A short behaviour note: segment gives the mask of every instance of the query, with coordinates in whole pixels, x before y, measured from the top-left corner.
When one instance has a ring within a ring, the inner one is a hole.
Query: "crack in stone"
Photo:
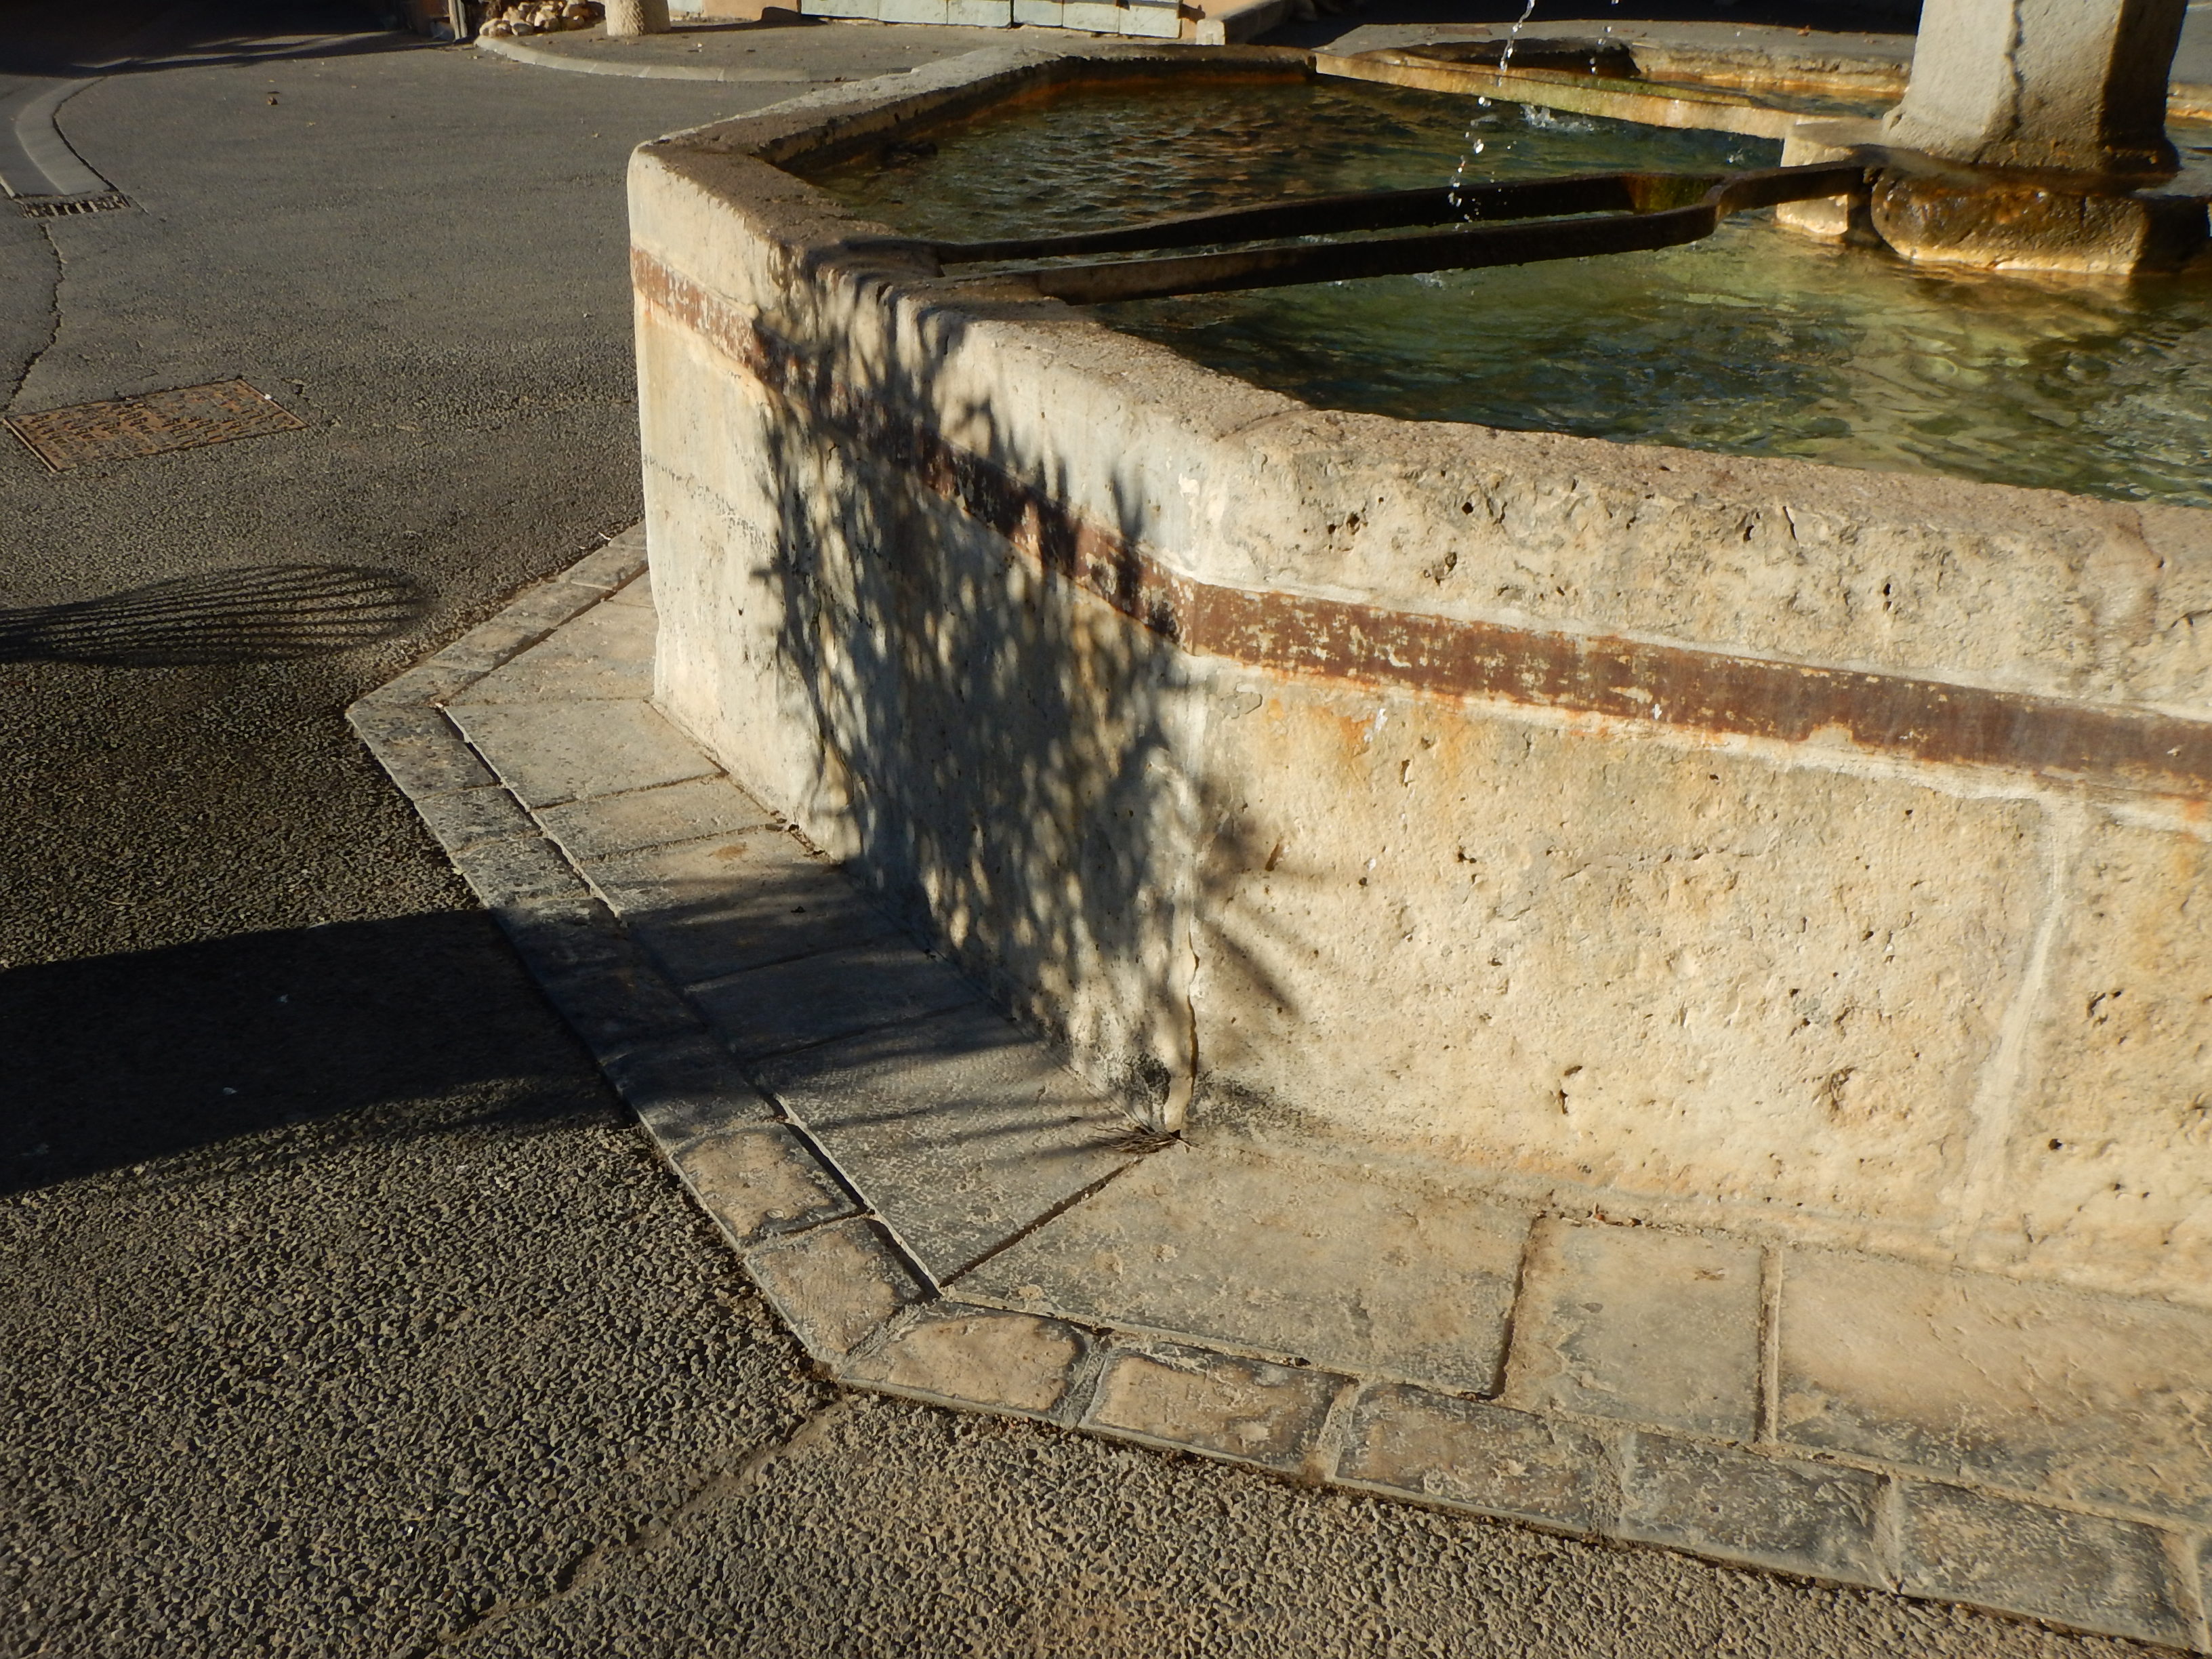
[[[46,340],[28,356],[17,377],[3,407],[12,410],[38,366],[58,343],[62,323],[61,292],[65,273],[65,259],[47,222],[33,221],[54,262],[52,297],[48,308],[49,326]]]
[[[783,1440],[750,1449],[732,1466],[715,1473],[689,1493],[661,1520],[640,1522],[618,1540],[601,1539],[556,1572],[548,1593],[528,1600],[497,1601],[457,1629],[410,1649],[406,1659],[425,1659],[455,1648],[521,1615],[556,1604],[586,1588],[619,1561],[647,1555],[663,1547],[694,1516],[713,1505],[750,1492],[779,1461],[818,1441],[861,1403],[859,1395],[841,1395],[801,1421]]]

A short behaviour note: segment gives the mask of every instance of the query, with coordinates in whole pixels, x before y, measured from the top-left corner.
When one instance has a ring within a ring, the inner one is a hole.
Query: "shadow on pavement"
[[[264,1139],[238,1155],[278,1164],[335,1144],[376,1143],[472,1125],[524,1133],[612,1109],[595,1070],[537,992],[487,914],[454,910],[232,937],[155,951],[27,966],[0,973],[0,1013],[11,1109],[0,1115],[0,1194],[27,1191],[99,1172],[258,1135]]]
[[[428,597],[415,579],[391,570],[341,566],[277,564],[185,575],[88,600],[0,611],[0,662],[53,661],[120,666],[167,666],[289,660],[356,647],[402,633],[419,622]]]
[[[207,0],[195,6],[163,8],[153,0],[105,0],[96,3],[21,1],[0,8],[0,74],[67,78],[137,74],[191,67],[241,66],[261,63],[354,57],[439,48],[428,39],[381,24],[376,8],[332,0]]]

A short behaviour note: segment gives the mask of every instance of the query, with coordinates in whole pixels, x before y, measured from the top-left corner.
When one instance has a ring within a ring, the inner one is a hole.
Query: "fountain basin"
[[[1000,278],[948,279],[785,168],[911,135],[926,121],[1091,76],[1297,77],[1294,53],[1108,47],[1068,58],[996,52],[663,140],[638,152],[630,181],[645,470],[664,707],[816,842],[849,860],[929,937],[1161,1127],[1198,1118],[1480,1174],[1500,1192],[1578,1212],[1858,1249],[2200,1305],[2212,1302],[2212,513],[1966,482],[1317,409],[1211,370]]]

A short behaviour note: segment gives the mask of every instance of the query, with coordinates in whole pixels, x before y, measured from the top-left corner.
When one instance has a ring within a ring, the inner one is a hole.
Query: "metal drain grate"
[[[18,209],[24,216],[37,218],[49,218],[124,210],[131,205],[128,198],[119,192],[70,197],[17,198]]]
[[[241,379],[5,417],[6,426],[54,471],[67,470],[87,461],[128,459],[304,428],[306,422]]]

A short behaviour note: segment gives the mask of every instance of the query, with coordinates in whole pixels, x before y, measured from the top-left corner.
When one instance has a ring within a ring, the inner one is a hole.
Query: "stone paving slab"
[[[2176,1581],[2170,1540],[2150,1527],[2123,1520],[2037,1508],[1954,1486],[1910,1482],[1904,1487],[1901,1536],[1905,1588],[2179,1648],[2202,1643],[2201,1611],[2191,1606],[2190,1587]]]
[[[848,1381],[947,1404],[1044,1418],[1058,1413],[1075,1394],[1090,1343],[1082,1329],[1062,1322],[944,1302],[915,1310],[902,1322],[894,1322],[883,1340],[850,1363],[841,1374]]]
[[[858,1206],[831,1171],[790,1128],[776,1123],[750,1123],[697,1137],[672,1155],[672,1162],[703,1209],[713,1216],[733,1243],[745,1249],[773,1237],[859,1214]]]
[[[754,1068],[762,1085],[829,1150],[940,1283],[955,1279],[975,1261],[1130,1164],[1132,1121],[1054,1060],[1049,1052],[986,1004],[973,1000],[966,1007],[771,1060]]]
[[[1747,1443],[1755,1436],[1759,1401],[1762,1251],[1747,1240],[1553,1218],[1537,1224],[1519,1304],[1516,1370],[1506,1393],[1511,1402],[1526,1407],[1618,1418],[1723,1440]]]
[[[1159,1153],[990,1260],[962,1282],[964,1294],[1285,1353],[1364,1374],[1397,1375],[1482,1393],[1495,1389],[1529,1215],[1431,1182],[1395,1179],[1331,1161],[1200,1140]]]
[[[813,1357],[834,1362],[843,1358],[862,1345],[903,1307],[924,1300],[928,1286],[874,1223],[854,1218],[803,1233],[746,1256],[747,1269]]]
[[[710,775],[714,769],[666,719],[643,700],[599,700],[517,703],[449,703],[447,713],[471,744],[525,805],[539,808],[591,796],[640,789]]]
[[[2063,1502],[2124,1508],[2203,1523],[2212,1522],[2212,1324],[2196,1310],[2108,1298],[1873,1259],[1808,1251],[1790,1253],[1781,1282],[1779,1437],[1796,1446],[1947,1472]]]
[[[1808,1462],[1795,1464],[1725,1448],[1641,1432],[1626,1438],[1622,1460],[1621,1535],[1826,1579],[1880,1586],[1885,1580],[1881,1537],[1887,1483],[1863,1470]]]
[[[945,963],[915,949],[904,938],[888,938],[777,964],[750,969],[691,987],[692,998],[731,1049],[744,1060],[758,1060],[863,1033],[890,1023],[902,1024],[977,1002],[975,985]]]
[[[1121,1349],[1110,1357],[1086,1423],[1157,1443],[1193,1449],[1286,1472],[1303,1470],[1321,1449],[1321,1434],[1332,1407],[1347,1386],[1347,1378],[1328,1373],[1234,1357],[1206,1348],[1156,1345]]]
[[[459,788],[424,795],[416,803],[420,815],[448,854],[458,859],[486,842],[526,836],[532,829],[531,817],[509,790],[491,782],[480,787]]]
[[[556,700],[648,699],[652,692],[651,657],[654,619],[648,605],[625,604],[619,591],[609,602],[599,603],[551,635],[482,678],[450,701],[453,704],[540,702]]]
[[[896,927],[837,872],[809,856],[788,835],[770,830],[654,848],[601,860],[589,867],[592,882],[680,982],[690,984],[884,938]]]
[[[1582,1532],[1603,1530],[1616,1507],[1610,1445],[1602,1438],[1575,1423],[1405,1385],[1386,1384],[1370,1388],[1360,1397],[1347,1429],[1339,1477],[1353,1483],[1486,1514]]]
[[[631,531],[357,705],[349,715],[807,1351],[848,1383],[970,1409],[1025,1415],[1422,1504],[2006,1612],[2209,1654],[2205,1580],[2212,1547],[2212,1316],[2190,1306],[2068,1291],[1867,1256],[1774,1248],[1747,1237],[1610,1225],[1290,1146],[1196,1133],[1181,1143],[1149,1137],[899,929],[652,708],[644,541]]]
[[[709,775],[613,795],[599,796],[544,810],[537,816],[544,831],[573,860],[581,862],[682,842],[736,836],[775,827],[773,817],[722,775]]]
[[[727,1130],[733,1125],[775,1120],[775,1105],[755,1089],[724,1046],[705,1031],[689,1030],[639,1042],[600,1056],[602,1068],[659,1146],[673,1161],[697,1137]]]

